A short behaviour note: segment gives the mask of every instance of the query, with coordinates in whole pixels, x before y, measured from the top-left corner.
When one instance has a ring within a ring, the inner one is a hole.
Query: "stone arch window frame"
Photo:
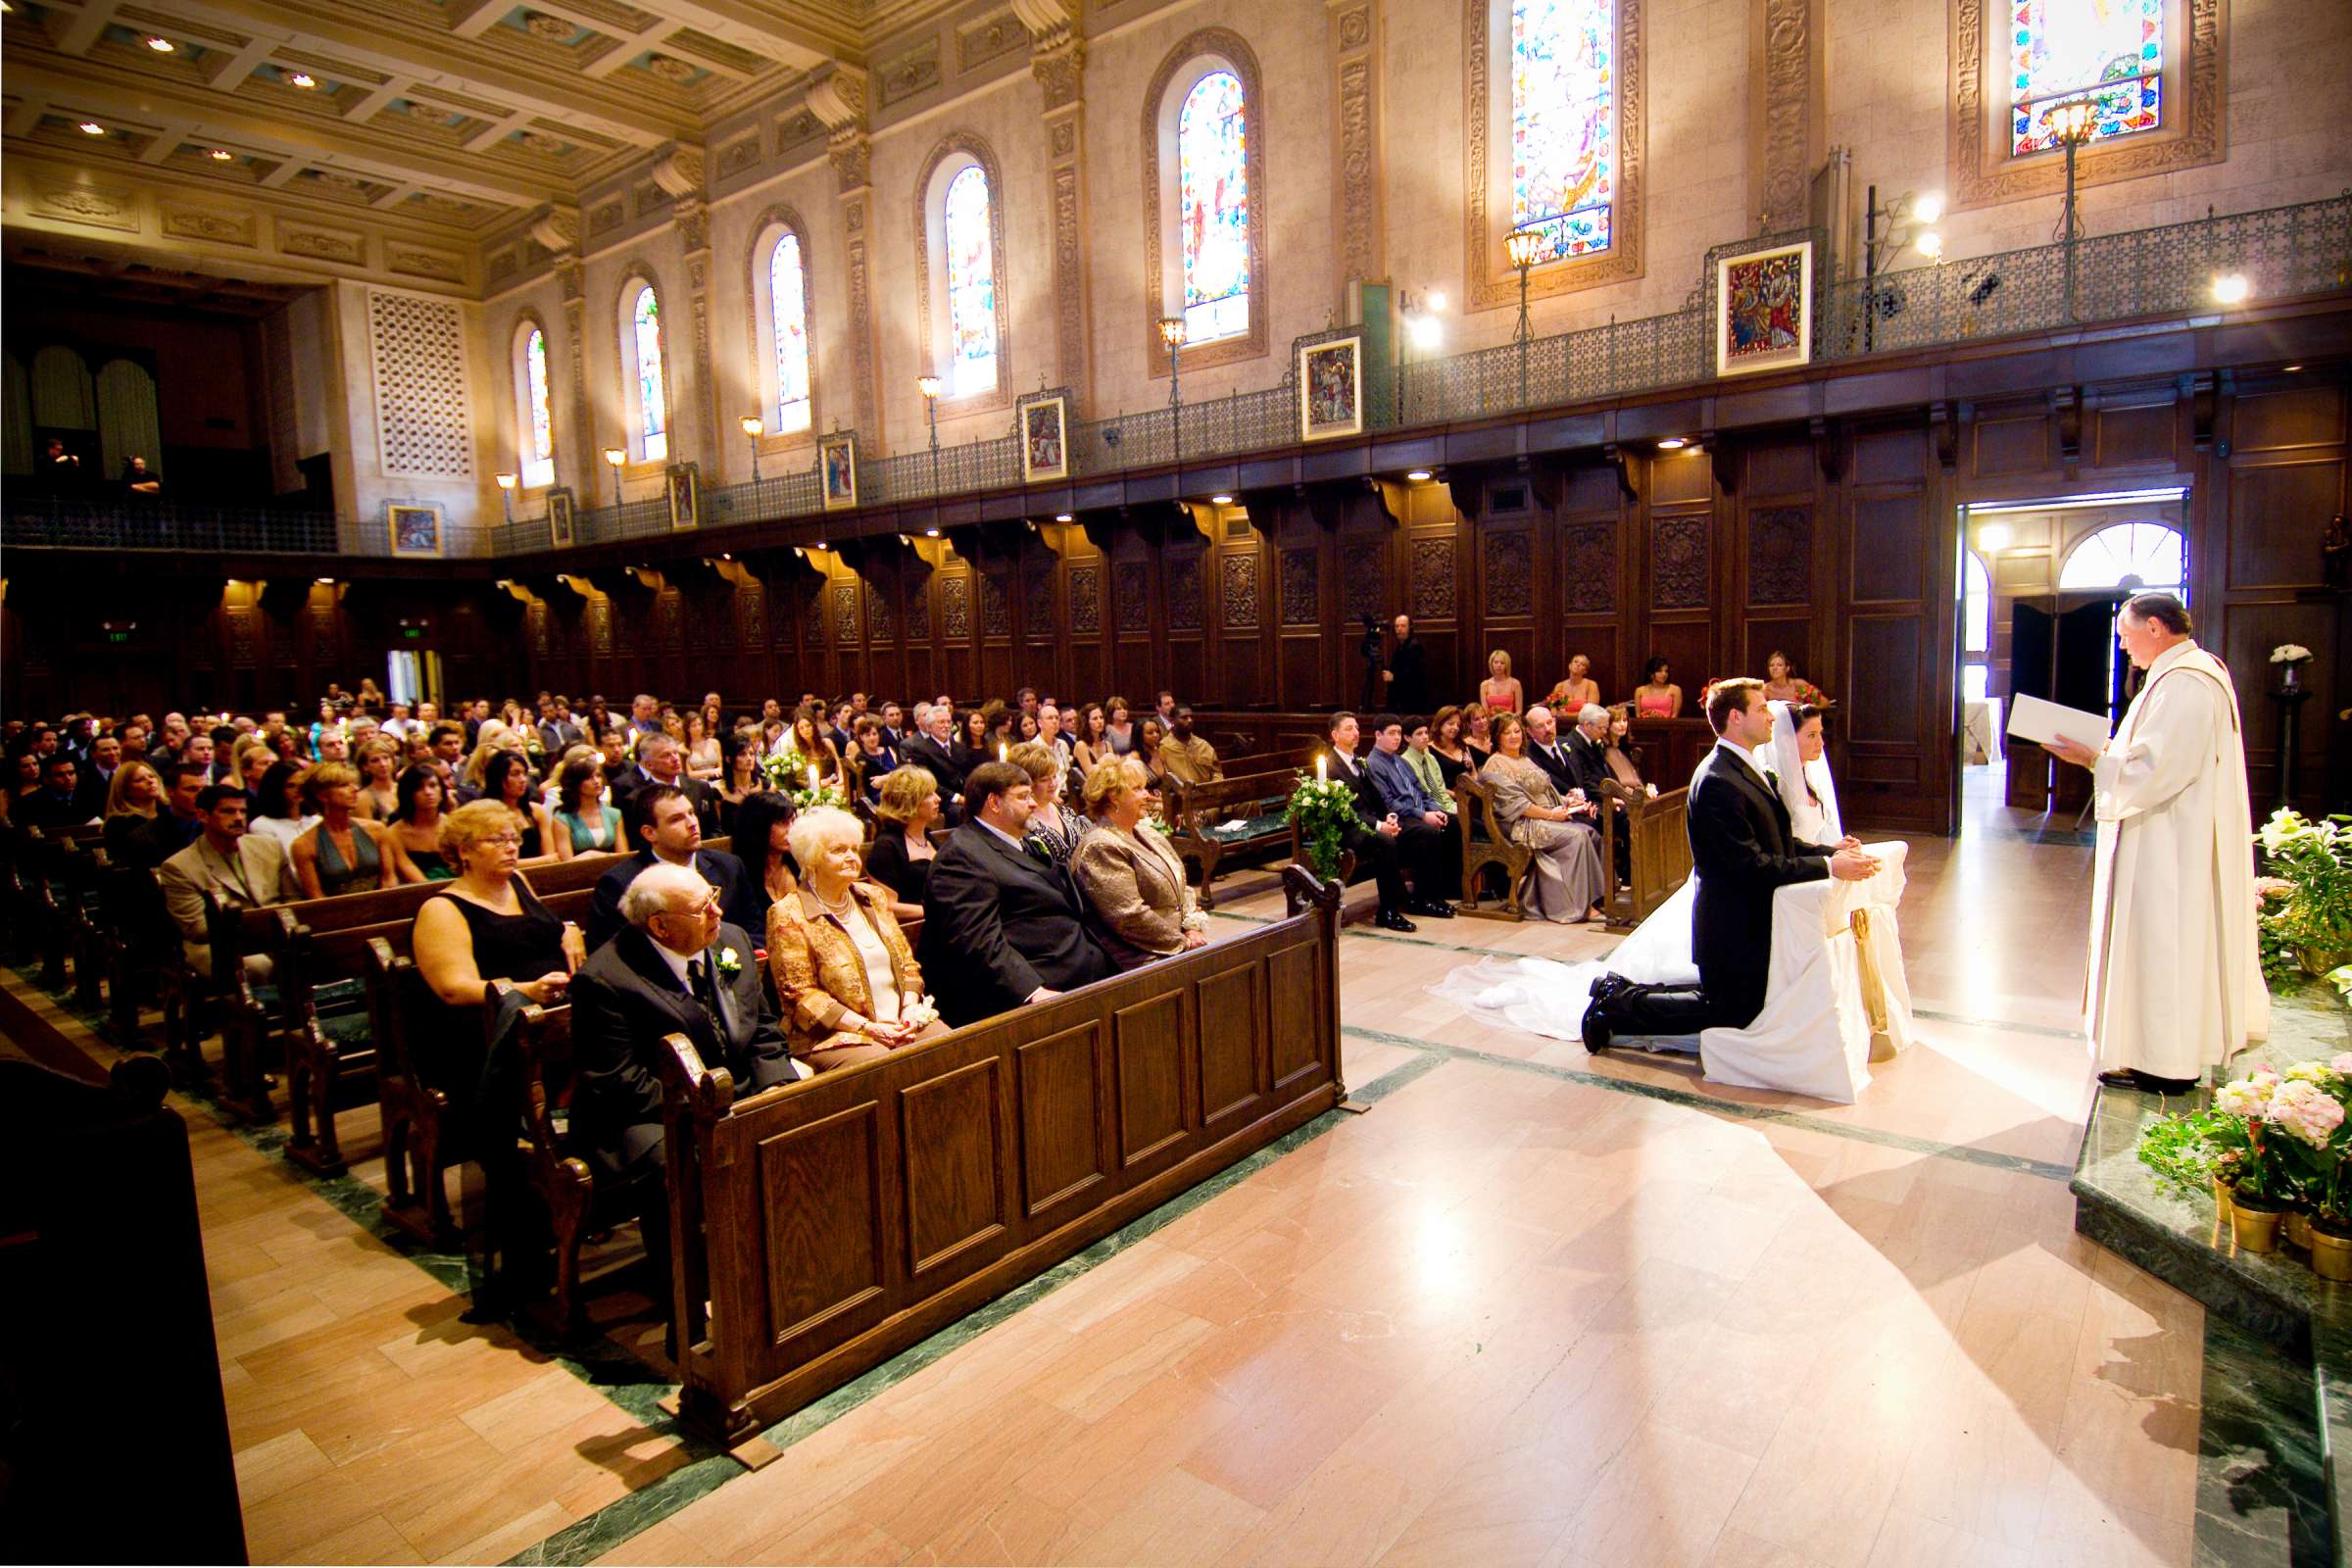
[[[752,305],[752,384],[758,393],[760,416],[768,427],[760,439],[762,454],[813,446],[820,426],[820,373],[815,328],[815,281],[809,227],[794,207],[784,203],[765,208],[753,226],[753,241],[746,259],[747,297]],[[808,425],[804,429],[785,431],[778,427],[780,376],[775,357],[771,289],[772,250],[787,232],[799,242],[803,278],[804,328],[808,347]]]
[[[517,490],[527,492],[551,487],[558,482],[557,456],[562,444],[557,435],[554,336],[535,308],[525,308],[518,313],[510,336],[507,366],[511,384],[509,401],[516,458]],[[550,443],[547,477],[534,483],[529,469],[534,460],[529,449],[532,425],[526,360],[528,338],[532,331],[541,333],[548,363],[548,405]]]
[[[2061,148],[2018,156],[2009,152],[2008,8],[2001,0],[1947,0],[1949,29],[1948,208],[1960,211],[2063,192],[2065,158]],[[2166,0],[2162,122],[2153,130],[2085,145],[2076,157],[2079,189],[2220,163],[2227,155],[2225,79],[2230,0]]]
[[[1465,83],[1465,292],[1471,311],[1517,307],[1519,275],[1509,265],[1504,242],[1510,228],[1510,0],[1463,0]],[[1528,297],[1542,299],[1641,278],[1644,275],[1646,139],[1645,0],[1614,0],[1615,82],[1618,99],[1616,196],[1611,215],[1612,242],[1608,250],[1592,256],[1549,262],[1530,269]]]
[[[966,168],[979,167],[987,183],[998,366],[994,388],[961,396],[942,395],[936,411],[941,418],[1011,406],[1011,351],[1004,210],[1006,191],[998,159],[987,142],[975,133],[957,130],[943,137],[926,157],[915,183],[914,216],[918,363],[918,373],[933,373],[952,384],[952,350],[945,242],[945,199],[950,182]]]
[[[1181,170],[1177,155],[1178,120],[1186,97],[1201,78],[1219,70],[1230,71],[1242,82],[1250,257],[1250,315],[1247,332],[1182,351],[1186,369],[1203,369],[1268,355],[1270,304],[1266,236],[1267,187],[1262,74],[1254,51],[1237,31],[1206,26],[1183,38],[1163,57],[1144,97],[1140,136],[1146,247],[1144,318],[1140,323],[1149,379],[1170,375],[1170,354],[1156,327],[1161,317],[1183,315],[1182,246],[1178,241]]]
[[[615,330],[617,391],[622,421],[621,447],[629,457],[623,468],[641,471],[658,470],[673,461],[678,450],[679,402],[672,368],[670,320],[660,301],[665,291],[652,266],[633,260],[625,269],[610,314]],[[658,311],[661,370],[664,407],[664,454],[657,459],[646,456],[635,344],[634,312],[640,292],[649,288],[654,292]]]

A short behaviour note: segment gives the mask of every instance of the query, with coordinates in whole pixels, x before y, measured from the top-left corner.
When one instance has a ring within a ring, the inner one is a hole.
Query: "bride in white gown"
[[[1532,1033],[1562,1040],[1581,1041],[1581,1023],[1594,979],[1609,972],[1638,984],[1695,986],[1699,976],[1691,956],[1695,873],[1602,960],[1569,964],[1538,957],[1489,958],[1456,969],[1430,991],[1436,995]],[[1834,847],[1844,837],[1836,791],[1824,750],[1820,710],[1775,700],[1768,705],[1775,719],[1768,760],[1790,816],[1792,835],[1799,840]]]

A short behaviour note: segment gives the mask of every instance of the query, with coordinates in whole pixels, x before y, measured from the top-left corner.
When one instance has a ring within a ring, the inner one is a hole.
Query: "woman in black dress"
[[[866,850],[863,878],[890,891],[894,916],[902,921],[919,918],[936,851],[927,834],[940,818],[942,807],[938,784],[926,768],[911,764],[894,770],[882,778],[875,812],[879,824],[874,841]]]
[[[763,791],[747,796],[735,811],[730,846],[742,868],[742,882],[760,918],[755,929],[764,933],[766,910],[778,900],[792,896],[799,888],[799,868],[789,850],[788,830],[797,813],[791,798],[775,791]]]

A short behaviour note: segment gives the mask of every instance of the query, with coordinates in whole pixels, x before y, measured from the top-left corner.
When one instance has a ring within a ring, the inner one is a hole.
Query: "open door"
[[[2012,605],[2011,635],[2011,693],[2053,700],[2057,617],[2051,605],[2020,599]],[[2050,802],[2052,760],[2044,750],[2031,742],[2018,740],[2008,746],[2005,805],[2037,812],[2047,811]]]

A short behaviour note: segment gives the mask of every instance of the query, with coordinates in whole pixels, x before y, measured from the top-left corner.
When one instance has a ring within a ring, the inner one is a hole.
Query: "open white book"
[[[2006,733],[2011,740],[2022,739],[2045,746],[2061,735],[2093,747],[2111,737],[2110,725],[2103,714],[2063,706],[2030,695],[2021,694],[2013,697]]]

